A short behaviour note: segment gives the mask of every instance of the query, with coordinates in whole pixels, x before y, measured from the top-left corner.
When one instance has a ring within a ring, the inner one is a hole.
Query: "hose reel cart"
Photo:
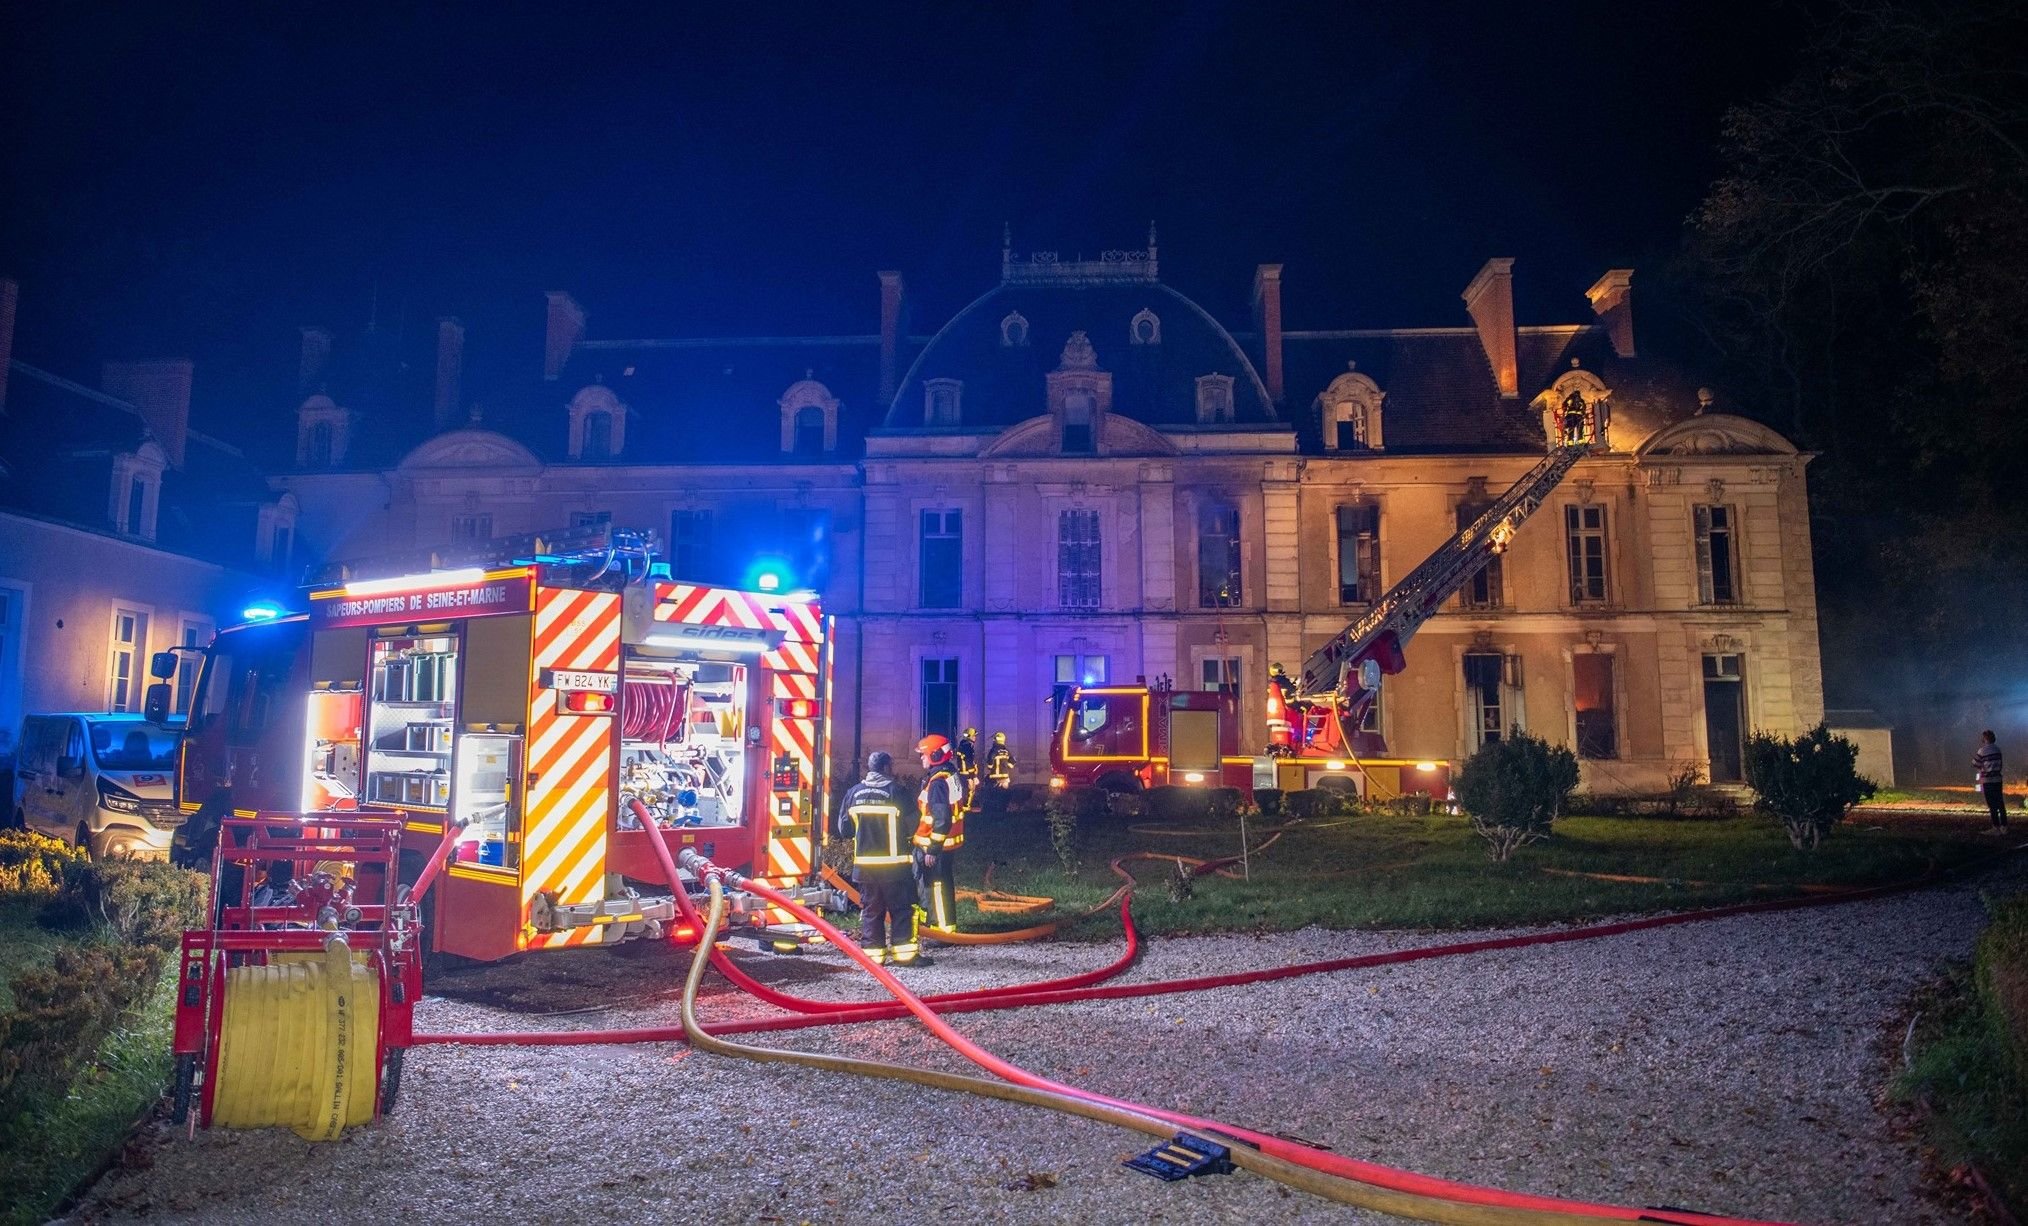
[[[392,1109],[399,1089],[401,1061],[410,1040],[413,1007],[421,992],[420,932],[409,888],[399,884],[400,816],[365,812],[343,815],[265,814],[222,821],[212,875],[212,928],[187,930],[182,945],[173,1044],[176,1059],[173,1120],[211,1127],[288,1127],[307,1139],[331,1139]],[[442,864],[438,856],[423,873],[426,879]]]

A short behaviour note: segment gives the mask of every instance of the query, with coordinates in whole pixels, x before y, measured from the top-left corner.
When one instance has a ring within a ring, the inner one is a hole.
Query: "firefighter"
[[[868,756],[865,776],[845,795],[837,822],[837,835],[853,841],[854,878],[859,888],[862,912],[860,941],[863,951],[877,963],[893,962],[897,966],[926,966],[928,960],[919,957],[912,851],[904,829],[900,798],[892,772],[891,754],[877,750]]]
[[[985,758],[985,774],[990,785],[1004,792],[1011,787],[1012,776],[1016,763],[1007,743],[1007,735],[1003,732],[995,732]]]
[[[926,888],[926,906],[932,927],[955,932],[955,895],[954,872],[955,853],[964,842],[964,817],[968,801],[964,780],[958,770],[950,743],[943,735],[924,736],[916,748],[926,774],[918,798],[919,818],[914,841]]]
[[[956,767],[969,792],[976,791],[979,774],[977,743],[978,730],[967,727],[954,749]]]

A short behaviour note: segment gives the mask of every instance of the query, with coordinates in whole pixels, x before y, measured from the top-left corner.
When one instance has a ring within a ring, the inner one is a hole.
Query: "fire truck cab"
[[[814,598],[747,592],[538,560],[519,565],[439,569],[335,584],[309,592],[308,613],[225,629],[207,651],[180,763],[178,792],[194,853],[220,817],[394,809],[403,816],[403,865],[411,874],[444,838],[455,842],[449,867],[433,890],[431,938],[435,950],[490,961],[533,950],[660,936],[677,918],[672,893],[642,823],[654,821],[672,847],[693,846],[716,862],[791,889],[807,886],[813,867],[813,824],[822,822],[827,799],[829,624]],[[779,938],[777,918],[755,909],[745,921]]]

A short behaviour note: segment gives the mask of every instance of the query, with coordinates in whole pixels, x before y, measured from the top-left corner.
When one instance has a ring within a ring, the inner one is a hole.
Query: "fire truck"
[[[402,815],[404,868],[411,876],[446,839],[455,845],[429,905],[432,951],[478,959],[660,935],[678,919],[674,898],[643,825],[654,821],[671,842],[829,906],[828,891],[811,886],[814,836],[828,807],[832,625],[813,595],[756,592],[679,582],[649,557],[651,538],[605,527],[506,541],[480,555],[439,554],[353,568],[308,590],[307,611],[224,629],[205,651],[178,769],[178,802],[191,817],[179,839],[194,856],[220,819],[390,810]],[[807,937],[785,914],[754,905],[741,920],[764,944]]]
[[[1515,533],[1603,437],[1605,405],[1588,408],[1583,432],[1556,445],[1478,518],[1462,528],[1355,620],[1307,658],[1298,677],[1272,671],[1264,695],[1269,744],[1264,754],[1248,754],[1242,742],[1245,713],[1238,693],[1184,691],[1146,684],[1083,686],[1068,695],[1051,742],[1052,787],[1094,785],[1122,791],[1167,784],[1294,788],[1314,786],[1330,775],[1345,778],[1362,794],[1426,793],[1441,799],[1449,790],[1450,764],[1389,757],[1378,734],[1359,731],[1385,677],[1403,671],[1405,645],[1438,608],[1508,547]]]

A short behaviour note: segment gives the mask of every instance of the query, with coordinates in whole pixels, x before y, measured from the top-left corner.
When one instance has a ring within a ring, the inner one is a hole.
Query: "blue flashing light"
[[[246,607],[242,612],[242,618],[249,622],[257,622],[273,620],[281,616],[283,612],[280,606],[270,602],[257,602]]]
[[[769,554],[755,558],[747,569],[745,586],[750,590],[773,594],[781,592],[791,585],[792,569],[780,555]]]
[[[780,588],[782,581],[781,575],[773,571],[762,571],[756,577],[755,584],[758,590],[765,592],[774,592]]]

